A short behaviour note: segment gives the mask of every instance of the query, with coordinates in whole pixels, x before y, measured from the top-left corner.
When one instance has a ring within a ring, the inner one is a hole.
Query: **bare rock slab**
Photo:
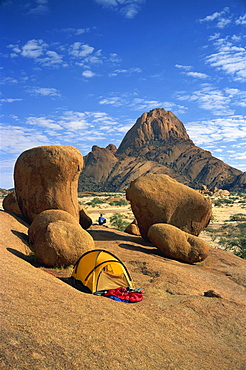
[[[212,215],[212,205],[210,200],[191,188],[178,182],[167,175],[161,174],[154,174],[150,173],[140,177],[132,182],[126,191],[126,197],[131,203],[131,207],[137,221],[143,239],[148,240],[148,230],[151,225],[158,223],[165,223],[173,225],[186,232],[193,235],[198,236],[200,232],[206,228]]]
[[[78,195],[78,181],[79,175],[83,166],[83,156],[77,148],[69,146],[41,146],[24,151],[18,158],[15,165],[14,174],[15,190],[18,204],[23,215],[28,221],[33,221],[36,215],[45,210],[50,209],[60,209],[69,213],[79,220]]]

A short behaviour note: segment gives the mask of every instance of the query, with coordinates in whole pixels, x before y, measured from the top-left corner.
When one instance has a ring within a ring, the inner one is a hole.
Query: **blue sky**
[[[0,4],[1,30],[1,93],[0,97],[1,111],[1,188],[13,188],[13,167],[17,158],[24,150],[41,145],[71,145],[77,147],[85,156],[94,144],[104,148],[111,143],[118,146],[126,133],[142,113],[160,107],[173,112],[184,124],[190,137],[197,146],[207,150],[233,167],[246,171],[246,24],[246,1],[241,0],[31,0],[1,0]]]

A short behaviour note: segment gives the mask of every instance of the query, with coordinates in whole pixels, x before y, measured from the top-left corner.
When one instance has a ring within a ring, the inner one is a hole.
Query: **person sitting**
[[[99,225],[102,225],[106,223],[106,217],[105,219],[101,213],[100,216],[98,220]]]

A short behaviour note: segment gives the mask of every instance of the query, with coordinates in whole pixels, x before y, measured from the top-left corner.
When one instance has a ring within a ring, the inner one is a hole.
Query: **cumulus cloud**
[[[85,28],[74,28],[68,27],[70,28],[63,28],[59,30],[56,31],[59,32],[63,32],[69,34],[73,34],[77,36],[82,35],[82,34],[90,32],[90,28],[89,27]]]
[[[9,153],[15,153],[19,154],[25,150],[29,149],[29,148],[38,146],[43,145],[54,145],[50,139],[46,135],[42,133],[36,128],[30,128],[18,126],[3,125],[1,128],[2,136],[8,138],[8,140],[2,140],[1,147],[2,152]]]
[[[5,99],[0,99],[0,102],[5,103],[12,103],[17,101],[21,101],[24,99],[20,98],[7,98]]]
[[[193,67],[192,66],[188,66],[177,64],[176,63],[175,67],[186,71],[190,71]]]
[[[89,44],[84,44],[80,42],[75,42],[74,44],[70,46],[69,50],[69,54],[73,56],[74,57],[79,58],[83,58],[93,53],[94,49],[95,48],[88,45]]]
[[[33,39],[31,40],[30,40],[23,46],[21,50],[19,49],[22,56],[29,58],[34,58],[34,59],[39,57],[43,54],[46,47],[48,46],[42,39],[38,40]],[[17,51],[16,47],[15,50],[16,51]]]
[[[48,0],[36,0],[35,3],[36,3],[34,7],[32,7],[29,9],[27,14],[34,15],[45,15],[50,12],[49,11]]]
[[[33,39],[28,41],[25,45],[21,46],[11,44],[7,47],[12,49],[12,53],[9,55],[13,58],[14,57],[20,56],[33,59],[36,62],[43,66],[53,67],[57,67],[61,65],[66,66],[61,55],[59,55],[56,51],[48,50],[47,49],[49,45],[41,39],[37,40]]]
[[[222,29],[226,27],[231,21],[230,16],[229,18],[228,14],[230,11],[231,10],[227,7],[225,7],[222,11],[213,13],[214,14],[209,15],[204,18],[199,20],[200,23],[205,22],[211,22],[216,21],[216,27]]]
[[[240,16],[237,20],[236,18],[235,24],[236,22],[236,25],[242,25],[246,26],[246,14],[242,15],[244,16]]]
[[[234,113],[235,107],[246,107],[246,91],[235,88],[229,88],[227,87],[220,89],[216,87],[211,84],[202,84],[200,89],[190,93],[183,91],[176,92],[175,96],[178,100],[183,101],[187,101],[197,103],[199,107],[210,112],[215,115],[230,115]]]
[[[86,78],[91,78],[95,76],[95,72],[94,74],[91,70],[86,70],[82,72],[82,76]]]
[[[188,76],[189,76],[200,79],[207,79],[209,76],[207,74],[198,72],[186,72],[188,73],[184,73]]]
[[[178,105],[172,102],[162,101],[152,99],[152,100],[145,98],[137,97],[133,94],[126,94],[116,95],[107,97],[101,97],[99,103],[99,104],[104,105],[110,105],[116,107],[122,106],[129,107],[130,109],[143,112],[144,111],[148,111],[152,109],[158,108],[163,108],[166,110],[172,110],[176,114],[185,112],[187,108],[181,105]]]
[[[245,118],[241,115],[233,116],[225,118],[218,118],[210,120],[204,120],[192,122],[189,122],[186,124],[186,128],[191,138],[195,143],[196,145],[211,144],[217,142],[232,142],[237,140],[246,138],[246,133]]]
[[[201,79],[206,79],[210,77],[207,74],[199,72],[191,71],[193,68],[192,66],[188,66],[184,65],[176,64],[175,67],[181,70],[181,73],[194,78]]]
[[[110,73],[109,74],[110,77],[119,75],[120,74],[128,76],[132,75],[134,73],[140,73],[142,72],[140,68],[136,67],[131,67],[133,68],[125,69],[117,69]]]
[[[58,124],[53,120],[52,119],[48,119],[45,117],[29,117],[26,119],[26,123],[30,125],[34,125],[36,127],[43,127],[56,130],[61,130],[62,128],[62,126]]]
[[[145,3],[145,0],[95,0],[96,2],[106,8],[108,8],[114,10],[118,12],[126,18],[131,19],[135,17],[139,12],[141,10],[141,6]]]
[[[61,97],[61,95],[59,91],[57,89],[53,88],[35,87],[31,87],[33,88],[29,88],[28,91],[29,92],[34,95],[48,96],[55,97]]]
[[[246,80],[246,62],[245,64],[246,56],[246,48],[241,46],[236,45],[228,38],[221,38],[217,39],[214,43],[214,47],[216,48],[216,52],[207,56],[206,61],[210,66],[222,71],[229,75],[236,81],[242,81],[242,82]]]

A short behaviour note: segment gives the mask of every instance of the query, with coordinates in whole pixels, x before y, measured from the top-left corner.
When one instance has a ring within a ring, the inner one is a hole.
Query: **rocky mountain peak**
[[[141,117],[137,120],[134,126],[128,131],[123,140],[117,151],[117,155],[118,154],[134,155],[134,152],[147,145],[150,146],[154,144],[155,145],[157,141],[162,142],[169,141],[172,139],[179,139],[190,140],[190,139],[183,124],[173,113],[162,108],[156,108],[147,113],[143,113]]]
[[[215,157],[208,151],[197,147],[189,137],[183,124],[173,113],[162,108],[156,108],[147,113],[143,113],[132,127],[126,134],[118,149],[114,144],[110,144],[105,148],[101,148],[95,145],[90,153],[84,157],[85,166],[80,176],[79,191],[125,191],[131,182],[141,176],[148,173],[159,174],[165,174],[182,183],[196,189],[200,189],[203,184],[210,189],[216,187],[233,191],[245,191],[246,187],[246,174],[226,164],[219,159]]]

